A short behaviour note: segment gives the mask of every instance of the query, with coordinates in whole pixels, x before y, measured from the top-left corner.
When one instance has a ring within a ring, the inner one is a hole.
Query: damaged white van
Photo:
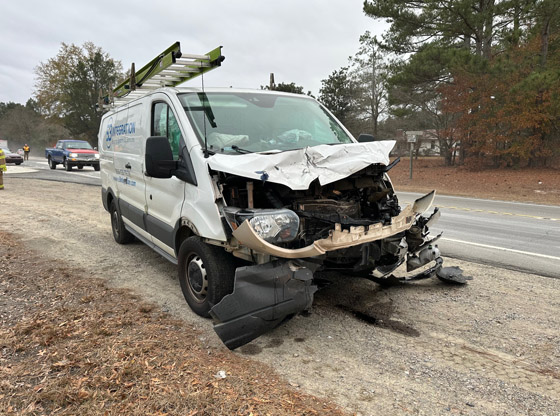
[[[185,299],[197,314],[214,318],[216,332],[229,348],[235,348],[248,342],[294,315],[310,308],[316,288],[313,274],[321,270],[336,270],[341,273],[381,281],[400,277],[407,280],[435,276],[464,283],[460,270],[442,267],[442,260],[434,238],[428,237],[428,229],[440,214],[437,209],[430,216],[423,216],[433,201],[434,191],[404,209],[400,206],[387,172],[392,166],[389,157],[394,141],[371,141],[371,136],[360,136],[368,142],[359,142],[316,100],[307,96],[259,90],[176,88],[165,87],[150,92],[104,114],[99,133],[103,205],[110,214],[114,239],[121,245],[137,238],[178,265],[178,276]]]

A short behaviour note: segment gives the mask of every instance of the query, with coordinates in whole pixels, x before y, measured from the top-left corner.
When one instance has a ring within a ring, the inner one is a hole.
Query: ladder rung
[[[198,72],[200,67],[199,66],[195,67],[196,64],[190,65],[180,65],[174,64],[167,68],[167,69],[176,73],[179,72]],[[207,68],[209,66],[203,66],[203,68]]]
[[[143,84],[142,85],[141,89],[146,89],[153,90],[157,89],[161,87],[161,83],[151,83],[147,82]],[[131,93],[133,93],[132,91]]]
[[[206,62],[198,61],[183,61],[179,59],[179,60],[175,61],[177,62],[168,67],[168,69],[173,68],[184,68],[185,66],[190,67],[211,67],[210,63]]]
[[[187,54],[182,54],[180,59],[181,60],[185,59],[200,60],[208,60],[211,58],[207,55],[203,55]]]
[[[169,75],[160,76],[162,75],[158,75],[153,77],[152,76],[151,80],[155,80],[157,81],[161,80],[166,81],[180,81],[186,77],[171,76]]]
[[[191,69],[187,70],[188,69],[179,69],[179,68],[175,70],[169,70],[169,69],[161,71],[158,75],[164,75],[175,76],[184,72],[184,73],[189,74],[196,70]]]

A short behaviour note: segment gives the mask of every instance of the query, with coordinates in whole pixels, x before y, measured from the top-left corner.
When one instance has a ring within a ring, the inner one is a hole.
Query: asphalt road
[[[54,171],[50,169],[45,158],[31,156],[29,160],[18,166],[11,164],[7,165],[8,169],[6,173],[7,177],[12,177],[26,178],[76,183],[99,186],[101,185],[100,177],[100,173],[95,171],[92,167],[86,167],[79,169],[75,167],[68,173],[60,164]]]
[[[444,230],[443,237],[437,242],[443,255],[450,257],[553,277],[560,278],[560,206],[552,206],[447,196],[436,196],[435,206],[441,207],[442,215],[431,231],[435,235]],[[32,157],[21,166],[9,165],[7,176],[79,183],[96,186],[100,186],[100,174],[89,167],[79,170],[75,167],[71,172],[67,172],[60,166],[54,170],[49,169],[45,158]],[[398,192],[401,205],[412,202],[422,194]]]
[[[444,255],[460,259],[499,266],[514,270],[525,271],[551,277],[560,278],[560,206],[553,206],[447,196],[436,196],[435,205],[441,209],[441,217],[430,232],[435,233],[444,232],[443,237],[438,242],[440,250]],[[412,202],[422,194],[398,192],[401,205]]]

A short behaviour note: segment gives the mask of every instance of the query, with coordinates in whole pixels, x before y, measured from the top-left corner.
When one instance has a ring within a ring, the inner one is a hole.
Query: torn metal
[[[263,180],[263,174],[267,181],[284,185],[293,190],[307,190],[312,182],[316,180],[323,186],[349,176],[372,164],[389,165],[389,152],[394,147],[395,141],[390,140],[365,143],[338,144],[335,146],[323,145],[276,153],[253,153],[237,155],[216,154],[207,161],[211,169],[252,179]]]
[[[466,281],[459,268],[443,268],[443,260],[436,242],[442,236],[431,237],[428,230],[440,217],[438,208],[426,215],[435,198],[435,190],[419,198],[411,205],[401,208],[387,172],[396,162],[388,166],[388,152],[394,143],[373,142],[364,144],[320,146],[275,154],[250,154],[236,156],[236,164],[225,162],[231,158],[213,158],[210,167],[217,170],[213,176],[219,193],[217,199],[229,237],[227,249],[237,256],[255,265],[237,269],[233,293],[227,296],[210,311],[216,322],[215,330],[227,346],[233,349],[272,329],[289,317],[310,308],[314,292],[312,263],[320,271],[336,271],[342,274],[361,277],[385,284],[437,277],[443,280],[459,283]],[[373,152],[375,156],[361,154],[366,151]]]

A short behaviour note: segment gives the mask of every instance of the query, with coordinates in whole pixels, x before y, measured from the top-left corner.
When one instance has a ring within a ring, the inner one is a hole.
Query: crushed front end
[[[374,163],[343,178],[321,185],[319,180],[312,181],[307,189],[292,189],[284,184],[267,181],[265,175],[259,180],[221,172],[215,173],[215,182],[222,198],[221,210],[229,232],[229,250],[236,256],[247,261],[247,266],[237,269],[234,292],[226,297],[212,309],[216,331],[228,347],[235,348],[259,336],[295,314],[310,308],[316,287],[313,283],[313,272],[333,270],[346,275],[363,277],[380,283],[436,277],[465,283],[459,272],[443,269],[441,256],[436,241],[442,236],[430,237],[429,230],[440,214],[437,207],[430,215],[424,216],[436,196],[434,191],[418,199],[411,205],[401,208],[387,172],[395,163],[388,165]]]

